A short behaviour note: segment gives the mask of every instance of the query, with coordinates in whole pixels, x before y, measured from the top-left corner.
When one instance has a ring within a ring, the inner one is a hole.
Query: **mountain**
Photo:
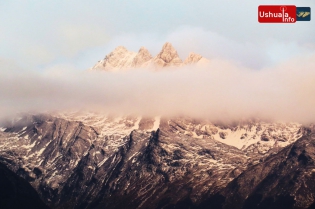
[[[44,202],[52,208],[171,208],[176,207],[184,209],[183,205],[197,206],[213,195],[221,191],[241,174],[253,166],[265,161],[269,157],[281,152],[285,146],[290,145],[305,134],[305,130],[298,124],[271,123],[255,120],[241,121],[229,124],[216,123],[184,117],[169,118],[161,117],[149,118],[145,117],[123,116],[116,117],[87,112],[74,112],[72,113],[60,113],[53,115],[24,115],[2,127],[0,133],[0,162],[5,163],[14,172],[28,181],[40,195]]]
[[[61,112],[45,114],[22,114],[2,124],[0,130],[0,175],[4,174],[0,181],[6,188],[1,195],[7,191],[15,197],[7,202],[14,208],[23,203],[25,192],[29,190],[30,201],[35,201],[34,208],[43,203],[35,199],[38,195],[45,204],[54,209],[93,209],[97,208],[116,209],[169,209],[173,208],[186,209],[190,208],[203,209],[207,208],[216,209],[282,209],[315,209],[315,172],[314,157],[315,149],[314,126],[306,127],[294,122],[289,123],[264,121],[257,119],[251,119],[228,122],[220,122],[187,117],[170,117],[160,116],[152,117],[125,115],[106,115],[101,113],[80,111],[82,112]],[[142,46],[138,53],[129,51],[123,46],[118,47],[95,65],[92,70],[118,71],[136,68],[146,68],[157,69],[190,65],[204,65],[209,61],[197,53],[190,53],[183,63],[176,51],[170,43],[165,43],[160,53],[154,57]],[[31,190],[29,184],[37,191]]]
[[[114,51],[108,54],[104,59],[99,61],[91,70],[98,70],[113,71],[126,70],[136,68],[150,67],[154,69],[157,69],[165,67],[172,67],[172,66],[176,67],[184,65],[194,64],[198,63],[201,64],[205,64],[210,61],[200,55],[193,53],[191,53],[187,59],[183,62],[178,55],[177,51],[175,49],[172,44],[167,42],[163,45],[162,49],[159,54],[154,57],[152,57],[148,50],[142,46],[138,52],[139,53],[128,51],[125,47],[121,46],[117,47]]]
[[[200,55],[192,52],[192,53],[189,54],[189,55],[184,62],[185,65],[197,63],[198,64],[205,64],[209,62],[210,61]]]
[[[7,168],[4,164],[0,163],[0,208],[3,209],[44,209],[48,208],[40,199],[38,195],[32,186],[24,179],[18,176],[13,172]]]
[[[141,47],[139,51],[135,56],[133,59],[133,61],[131,67],[134,68],[142,67],[147,65],[148,63],[152,58],[151,54],[149,52],[145,47]]]
[[[121,46],[118,46],[114,51],[109,54],[102,60],[97,63],[92,69],[103,69],[107,71],[111,71],[120,70],[127,68],[131,68],[131,67],[134,62],[134,58],[136,57],[137,53],[128,51],[125,47]]]
[[[276,154],[268,157],[262,162],[249,168],[231,182],[221,191],[216,195],[203,203],[201,208],[217,208],[228,209],[232,208],[239,209],[250,209],[252,208],[263,209],[267,208],[272,209],[298,209],[303,208],[308,209],[315,208],[315,135],[313,126],[313,131],[309,130],[309,134],[305,135],[294,143],[288,146]]]
[[[181,59],[179,57],[176,50],[173,47],[170,43],[165,43],[160,53],[153,59],[153,63],[158,66],[161,67],[177,66],[181,66],[183,63]]]

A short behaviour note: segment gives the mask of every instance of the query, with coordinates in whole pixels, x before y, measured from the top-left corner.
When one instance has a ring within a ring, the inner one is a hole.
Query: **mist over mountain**
[[[257,7],[264,2],[242,0],[236,1],[213,0],[209,1],[166,0],[152,1],[141,0],[133,1],[62,1],[30,1],[11,0],[0,2],[0,208],[105,209],[315,209],[315,21],[300,21],[290,24],[260,24],[257,20]],[[303,0],[286,0],[284,4],[315,8],[315,1]],[[272,3],[284,9],[280,0],[276,0]]]
[[[157,55],[153,57],[146,48],[141,47],[138,52],[129,51],[123,46],[117,47],[90,69],[82,72],[64,67],[56,68],[40,72],[16,69],[9,65],[0,74],[1,113],[0,134],[0,163],[4,164],[16,175],[25,180],[36,190],[37,194],[48,207],[57,209],[68,208],[156,209],[167,208],[256,208],[265,209],[279,206],[283,200],[290,209],[309,209],[315,200],[312,195],[315,191],[302,187],[305,180],[312,186],[313,158],[313,140],[315,108],[315,55],[296,58],[273,67],[259,70],[248,69],[230,61],[217,59],[207,59],[196,53],[190,53],[186,59],[181,59],[171,43],[165,43]],[[280,187],[291,189],[290,185],[299,192],[283,192]],[[277,184],[280,189],[272,189],[276,182],[285,182]],[[294,175],[300,176],[301,182],[296,182]],[[258,180],[254,177],[258,173],[262,178]],[[305,193],[311,197],[300,198]],[[247,179],[252,183],[249,189]],[[272,192],[268,197],[265,192]],[[300,171],[292,170],[292,166]]]
[[[129,114],[155,116],[160,115],[170,116],[183,115],[206,118],[216,120],[231,120],[256,117],[273,120],[294,121],[305,123],[313,122],[315,99],[314,55],[303,57],[299,57],[272,67],[259,70],[253,70],[239,66],[231,61],[212,59],[205,63],[168,67],[158,71],[153,71],[149,66],[114,72],[95,72],[88,71],[80,72],[63,66],[42,72],[28,71],[13,69],[0,71],[0,93],[1,97],[0,106],[2,116],[19,112],[35,111],[39,112],[69,110],[92,110],[116,114]]]

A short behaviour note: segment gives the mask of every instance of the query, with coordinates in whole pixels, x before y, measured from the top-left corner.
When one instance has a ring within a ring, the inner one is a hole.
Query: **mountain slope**
[[[278,153],[267,158],[261,163],[250,167],[230,183],[219,193],[200,205],[200,208],[245,209],[257,208],[258,209],[303,209],[314,208],[315,196],[315,134],[313,133],[303,137],[294,143],[290,145]]]
[[[181,66],[183,63],[181,59],[179,57],[177,52],[174,48],[170,43],[165,43],[162,48],[161,52],[153,59],[153,63],[158,66],[161,67],[177,66]]]
[[[20,177],[10,170],[4,165],[0,162],[0,208],[3,209],[43,209],[48,208],[40,199],[38,195],[34,189],[27,181]]]
[[[206,198],[222,190],[230,182],[249,167],[262,161],[267,157],[280,151],[285,146],[293,142],[304,133],[298,124],[265,123],[260,121],[245,121],[233,124],[217,124],[189,118],[164,118],[159,117],[151,118],[126,116],[122,117],[112,117],[89,113],[68,113],[54,115],[25,115],[3,128],[4,132],[0,132],[0,161],[6,163],[10,169],[31,183],[47,204],[53,208],[124,208],[126,204],[130,208],[167,208],[180,204],[196,206]],[[240,147],[230,146],[234,140],[244,144]]]

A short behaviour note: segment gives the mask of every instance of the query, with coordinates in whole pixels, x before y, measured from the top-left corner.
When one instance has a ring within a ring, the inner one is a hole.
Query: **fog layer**
[[[0,118],[19,112],[36,112],[80,110],[101,111],[114,114],[130,114],[154,116],[168,116],[183,115],[192,117],[205,118],[212,120],[235,120],[256,117],[267,119],[286,121],[292,121],[306,123],[315,121],[315,54],[305,57],[299,57],[273,67],[257,70],[240,67],[233,63],[222,60],[211,60],[209,65],[200,67],[194,66],[164,69],[160,71],[153,71],[149,69],[134,69],[122,72],[111,72],[89,71],[81,72],[69,69],[65,66],[42,72],[24,71],[1,63],[0,80]]]

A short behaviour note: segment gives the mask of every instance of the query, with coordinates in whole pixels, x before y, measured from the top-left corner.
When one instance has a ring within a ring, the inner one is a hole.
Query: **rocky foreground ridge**
[[[184,117],[172,118],[157,117],[153,118],[126,116],[116,117],[90,113],[69,113],[50,115],[25,115],[9,123],[0,129],[0,161],[18,175],[28,181],[36,190],[43,201],[52,208],[162,208],[272,208],[267,206],[282,199],[290,201],[290,208],[308,208],[313,204],[315,195],[313,181],[313,130],[294,123],[271,123],[255,120],[241,121],[228,124],[216,123]]]
[[[126,70],[136,68],[140,68],[149,67],[155,69],[159,69],[165,67],[175,67],[192,64],[204,64],[210,61],[198,54],[194,53],[190,53],[186,60],[183,62],[180,58],[177,52],[172,45],[172,44],[167,42],[163,45],[162,49],[159,54],[154,57],[149,52],[145,47],[141,47],[138,53],[129,51],[125,47],[121,46],[117,47],[116,49],[107,55],[104,59],[99,61],[95,66],[90,69],[93,70],[100,70],[111,71]]]
[[[278,209],[315,209],[315,142],[314,125],[305,130],[304,136],[292,144],[288,146],[275,155],[268,156],[264,161],[256,165],[250,167],[240,175],[232,181],[223,189],[215,195],[201,204],[198,208],[229,209]]]
[[[0,208],[3,209],[22,209],[20,208],[27,209],[50,209],[40,200],[39,196],[32,186],[24,179],[18,176],[4,165],[0,162]]]

